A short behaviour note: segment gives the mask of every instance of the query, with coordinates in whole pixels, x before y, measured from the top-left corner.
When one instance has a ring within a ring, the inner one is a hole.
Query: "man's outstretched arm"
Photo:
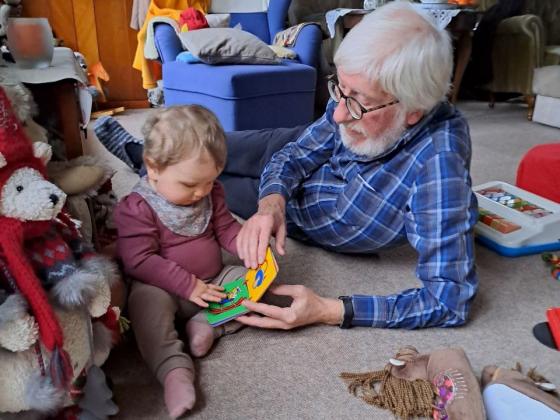
[[[353,325],[394,328],[446,327],[461,325],[467,321],[470,303],[478,288],[478,282],[474,262],[474,245],[473,228],[477,218],[477,204],[471,189],[468,164],[460,154],[447,150],[436,155],[426,163],[417,180],[416,188],[405,214],[405,225],[409,241],[418,253],[418,263],[416,273],[423,287],[387,296],[353,296],[354,317]]]
[[[355,326],[394,328],[448,327],[462,325],[467,321],[469,306],[479,285],[474,265],[473,227],[476,222],[476,201],[472,193],[466,164],[461,157],[452,152],[446,152],[435,157],[428,163],[417,183],[417,188],[406,214],[408,239],[419,254],[417,275],[424,286],[387,296],[372,296],[352,295],[353,318],[350,323]],[[253,315],[238,318],[241,323],[258,327],[288,329],[316,323],[340,324],[344,311],[342,303],[336,299],[320,297],[307,287],[284,285],[275,290],[276,294],[292,296],[293,302],[288,308],[281,308],[261,303],[247,302],[246,306],[252,311],[263,316]]]

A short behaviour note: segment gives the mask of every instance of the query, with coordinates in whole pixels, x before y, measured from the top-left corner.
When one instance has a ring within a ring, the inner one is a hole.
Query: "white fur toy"
[[[62,211],[66,196],[59,188],[45,179],[45,167],[14,114],[4,90],[0,88],[0,372],[0,413],[30,410],[53,412],[65,405],[71,404],[69,392],[75,379],[93,363],[96,350],[92,328],[92,317],[100,317],[106,313],[110,304],[110,284],[118,278],[116,268],[110,261],[94,253],[80,237],[72,221]],[[107,344],[101,343],[105,353]]]

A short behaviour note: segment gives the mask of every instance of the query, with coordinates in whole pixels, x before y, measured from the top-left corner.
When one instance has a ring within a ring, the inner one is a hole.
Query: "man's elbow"
[[[469,308],[465,308],[461,311],[457,311],[446,308],[446,315],[443,319],[442,325],[440,326],[447,327],[457,327],[465,325],[469,320]]]
[[[466,316],[455,316],[451,319],[450,320],[448,325],[445,326],[452,327],[457,327],[465,325],[468,321],[468,316],[464,315]]]
[[[453,299],[442,299],[441,296],[432,295],[432,297],[436,303],[437,308],[436,312],[440,315],[436,317],[436,321],[434,326],[445,327],[457,327],[462,326],[468,323],[470,314],[471,304],[476,294],[477,288],[476,286],[467,290],[458,290]]]
[[[438,300],[431,315],[425,319],[426,322],[424,326],[429,327],[438,327],[449,328],[463,326],[469,321],[469,312],[470,306],[468,302],[464,302],[462,305],[449,307],[450,306],[440,300]]]

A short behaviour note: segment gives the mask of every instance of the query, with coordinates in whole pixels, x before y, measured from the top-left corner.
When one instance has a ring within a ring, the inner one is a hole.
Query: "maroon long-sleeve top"
[[[135,279],[161,288],[184,299],[189,297],[195,285],[192,275],[204,280],[215,277],[223,268],[221,247],[237,257],[236,238],[241,226],[232,216],[226,207],[223,187],[216,181],[211,192],[212,204],[212,215],[207,228],[202,234],[194,236],[184,236],[173,232],[163,225],[155,212],[141,195],[134,192],[125,197],[117,206],[114,213],[114,218],[118,231],[117,249],[126,273]]]

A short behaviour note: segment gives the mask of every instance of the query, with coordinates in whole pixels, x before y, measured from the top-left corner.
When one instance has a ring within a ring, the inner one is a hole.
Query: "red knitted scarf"
[[[47,296],[31,266],[23,250],[24,238],[33,237],[47,230],[50,222],[23,222],[16,219],[0,216],[0,246],[10,272],[14,278],[17,286],[29,304],[38,324],[42,342],[51,352],[55,346],[63,347],[63,334],[50,304]]]
[[[29,221],[25,222],[12,218],[0,216],[0,249],[12,276],[20,292],[26,299],[38,324],[41,341],[46,348],[53,353],[50,366],[52,378],[56,385],[63,388],[67,386],[72,376],[72,369],[69,358],[63,349],[63,332],[50,304],[47,295],[29,262],[23,249],[24,240],[43,234],[49,227],[51,221]]]

